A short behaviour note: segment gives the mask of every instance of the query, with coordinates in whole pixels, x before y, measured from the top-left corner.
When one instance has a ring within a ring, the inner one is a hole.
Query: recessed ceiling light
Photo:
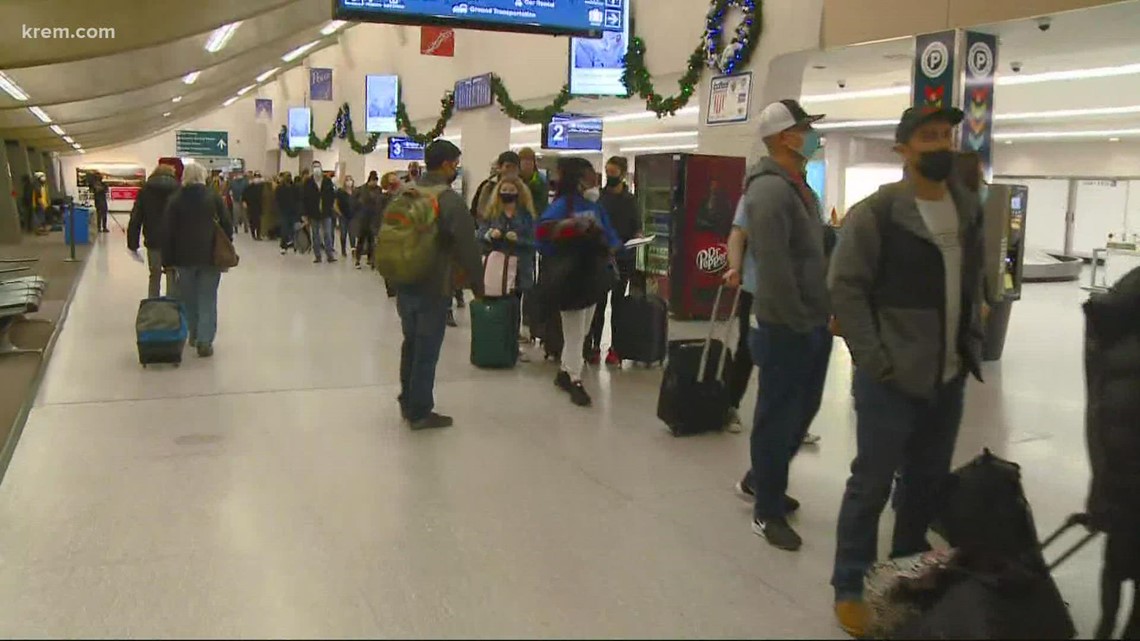
[[[263,82],[270,77],[280,69],[280,67],[276,67],[264,72],[256,77],[256,80],[258,83]]]
[[[238,90],[237,95],[239,96],[243,95],[253,89],[258,85],[252,84]]]
[[[58,135],[62,136],[66,135],[65,131],[57,125],[52,124],[49,128]]]
[[[165,112],[161,115],[164,117],[169,117],[171,114],[171,112]]]
[[[1013,140],[1005,140],[1005,144],[1007,145],[1011,145],[1013,144]]]
[[[80,148],[78,148],[78,152],[81,154],[85,154],[86,152],[84,149]]]
[[[178,103],[182,101],[183,97],[181,96],[177,96],[172,99],[172,103]]]
[[[70,144],[75,144],[75,141],[70,136],[64,135],[62,137],[64,141]]]
[[[282,56],[282,60],[285,62],[292,62],[314,47],[319,44],[320,40],[316,40],[300,46]]]
[[[194,71],[185,75],[182,80],[186,84],[194,84],[199,77],[201,73],[200,71]]]
[[[215,53],[224,48],[242,23],[241,20],[233,23],[228,24],[213,31],[209,37],[205,46],[206,51],[210,53]]]
[[[28,94],[16,83],[8,76],[2,72],[0,72],[0,89],[2,89],[13,98],[20,101],[24,101],[28,100]]]
[[[52,121],[49,115],[45,112],[38,106],[32,106],[34,107],[29,107],[29,111],[35,115],[38,119],[45,123],[51,123]]]
[[[321,29],[321,34],[326,36],[334,33],[343,27],[348,22],[340,20],[335,20],[330,22]]]
[[[223,104],[224,108],[234,104],[238,99],[237,95],[226,100]]]
[[[1111,137],[1110,139],[1109,137],[1109,142],[1120,142],[1121,139],[1118,137]]]
[[[628,147],[624,147],[620,149],[621,153],[671,151],[694,150],[698,148],[698,144],[680,144],[682,145],[660,146]]]

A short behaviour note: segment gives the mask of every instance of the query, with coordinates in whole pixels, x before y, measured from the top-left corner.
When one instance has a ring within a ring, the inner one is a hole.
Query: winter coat
[[[484,248],[484,252],[501,251],[518,257],[518,270],[516,278],[516,288],[525,291],[534,287],[535,279],[536,229],[534,217],[528,212],[520,210],[512,219],[502,215],[493,219],[480,221],[477,234]],[[517,234],[517,241],[510,241],[505,237],[510,232]],[[498,230],[502,235],[497,239],[490,238],[492,230]]]
[[[232,240],[234,232],[232,220],[220,195],[201,184],[192,184],[183,187],[171,197],[166,210],[165,227],[162,233],[161,251],[164,267],[213,267],[213,257],[216,220],[228,237]]]
[[[140,247],[140,234],[147,249],[158,249],[163,237],[162,232],[167,206],[171,197],[178,189],[178,183],[173,176],[158,174],[151,176],[140,191],[133,206],[127,231],[129,249],[136,252]]]

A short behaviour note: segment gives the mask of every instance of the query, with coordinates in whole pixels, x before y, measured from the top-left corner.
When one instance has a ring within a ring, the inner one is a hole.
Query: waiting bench
[[[42,353],[43,349],[24,349],[16,347],[10,340],[10,331],[17,322],[23,320],[26,314],[34,313],[40,309],[47,281],[38,276],[7,277],[13,274],[26,272],[31,269],[25,265],[15,267],[0,267],[0,355],[31,353]],[[26,263],[35,262],[36,259],[1,259],[0,264]]]

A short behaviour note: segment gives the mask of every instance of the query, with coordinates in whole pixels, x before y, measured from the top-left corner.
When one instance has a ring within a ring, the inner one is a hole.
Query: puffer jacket
[[[1136,268],[1120,280],[1108,293],[1095,295],[1085,304],[1086,324],[1085,364],[1087,393],[1086,434],[1092,473],[1087,509],[1098,529],[1140,532],[1140,440],[1140,321],[1140,268]]]
[[[143,241],[143,245],[149,249],[158,249],[163,237],[163,228],[166,210],[170,197],[178,190],[178,183],[173,176],[158,174],[150,177],[140,191],[131,212],[127,233],[128,237],[128,248],[132,251],[138,251],[140,244],[140,234]]]

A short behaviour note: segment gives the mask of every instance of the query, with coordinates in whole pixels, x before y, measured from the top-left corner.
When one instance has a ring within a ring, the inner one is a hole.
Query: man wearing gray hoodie
[[[754,261],[757,287],[753,303],[749,346],[759,370],[759,389],[751,439],[751,470],[738,485],[739,491],[754,498],[753,530],[775,547],[795,552],[802,544],[801,538],[789,525],[786,517],[800,505],[786,494],[790,465],[820,407],[833,339],[827,328],[830,313],[826,280],[827,262],[819,201],[806,182],[805,165],[820,146],[820,136],[811,126],[824,116],[808,115],[794,99],[769,104],[760,115],[760,135],[770,153],[750,171],[745,184],[744,208],[749,254]],[[739,285],[741,265],[731,264],[726,279],[730,285]]]

